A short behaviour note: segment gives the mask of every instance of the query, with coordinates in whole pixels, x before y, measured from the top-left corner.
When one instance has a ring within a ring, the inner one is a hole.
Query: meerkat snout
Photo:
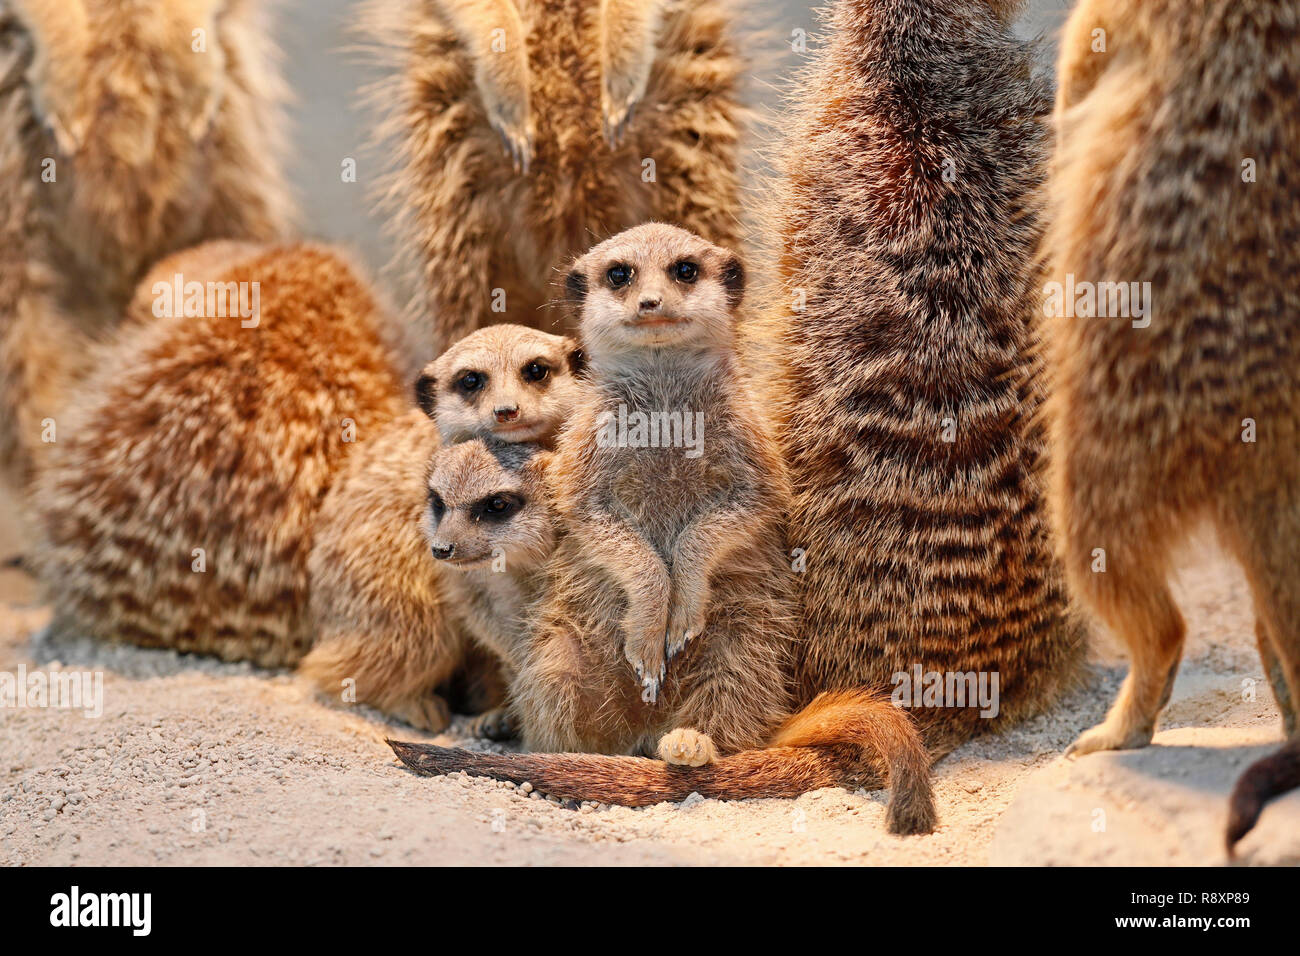
[[[455,545],[445,545],[434,542],[431,546],[431,552],[435,558],[442,560],[446,560],[453,557],[455,550]]]
[[[503,324],[482,328],[455,343],[421,373],[414,388],[417,405],[436,422],[443,442],[448,444],[492,435],[508,441],[549,445],[576,403],[579,376],[584,364],[583,354],[575,340],[516,325]]]
[[[662,296],[658,295],[643,295],[640,300],[638,310],[641,314],[654,313],[659,313],[662,305]]]

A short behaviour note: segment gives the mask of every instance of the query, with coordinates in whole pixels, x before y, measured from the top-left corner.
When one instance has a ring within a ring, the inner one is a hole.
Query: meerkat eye
[[[549,366],[538,360],[534,360],[526,365],[522,371],[523,378],[527,381],[532,382],[540,382],[546,379],[549,375],[551,371]]]
[[[461,392],[468,394],[476,391],[482,388],[486,381],[486,375],[475,371],[470,371],[461,376],[456,382],[456,386]]]
[[[517,512],[523,505],[523,499],[513,494],[505,493],[484,498],[479,505],[480,516],[496,521],[505,520]]]
[[[625,264],[616,264],[607,271],[606,277],[612,287],[617,289],[627,285],[631,280],[633,272],[632,268]]]
[[[428,498],[428,503],[433,517],[436,521],[440,521],[445,511],[445,504],[443,500],[436,491],[430,490]]]
[[[671,273],[676,280],[685,283],[694,283],[698,275],[698,265],[688,260],[683,260],[676,263],[672,268]]]

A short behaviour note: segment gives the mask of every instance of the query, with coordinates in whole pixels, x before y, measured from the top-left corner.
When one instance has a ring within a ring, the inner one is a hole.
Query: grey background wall
[[[348,50],[356,45],[349,31],[356,0],[281,0],[278,27],[288,80],[295,94],[290,172],[303,208],[303,230],[310,236],[348,243],[357,248],[376,271],[388,260],[388,247],[377,218],[373,215],[367,190],[378,172],[374,153],[364,148],[373,122],[359,102],[361,88],[375,76],[362,57]],[[748,0],[785,37],[798,26],[813,34],[817,23],[813,10],[822,6],[821,0]],[[1051,45],[1074,0],[1029,0],[1017,28],[1026,36],[1041,36],[1048,42],[1044,52],[1050,56]],[[753,87],[765,104],[776,105],[786,82],[785,73],[802,58],[786,51],[779,71]],[[341,164],[346,156],[358,160],[357,183],[342,183]]]

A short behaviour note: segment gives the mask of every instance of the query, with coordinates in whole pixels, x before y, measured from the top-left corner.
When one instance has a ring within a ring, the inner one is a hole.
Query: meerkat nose
[[[643,296],[639,302],[639,312],[651,312],[659,309],[663,299],[659,296]]]
[[[443,545],[435,544],[431,546],[432,555],[437,559],[442,560],[450,559],[453,556],[455,548],[454,544],[450,545]]]
[[[499,407],[494,410],[494,415],[498,423],[506,423],[511,422],[517,419],[519,415],[519,410],[517,406],[509,406],[507,407]]]

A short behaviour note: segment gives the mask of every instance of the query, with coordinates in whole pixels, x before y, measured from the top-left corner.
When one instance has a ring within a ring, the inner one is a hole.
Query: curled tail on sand
[[[399,759],[418,774],[441,775],[459,772],[521,784],[527,782],[541,792],[562,798],[637,807],[684,799],[693,793],[716,799],[788,798],[825,787],[876,788],[888,783],[891,795],[886,815],[889,832],[906,834],[930,832],[937,823],[929,779],[929,757],[912,718],[881,696],[862,690],[821,694],[776,730],[767,748],[742,751],[699,767],[681,766],[642,757],[589,754],[494,754],[388,740]]]

